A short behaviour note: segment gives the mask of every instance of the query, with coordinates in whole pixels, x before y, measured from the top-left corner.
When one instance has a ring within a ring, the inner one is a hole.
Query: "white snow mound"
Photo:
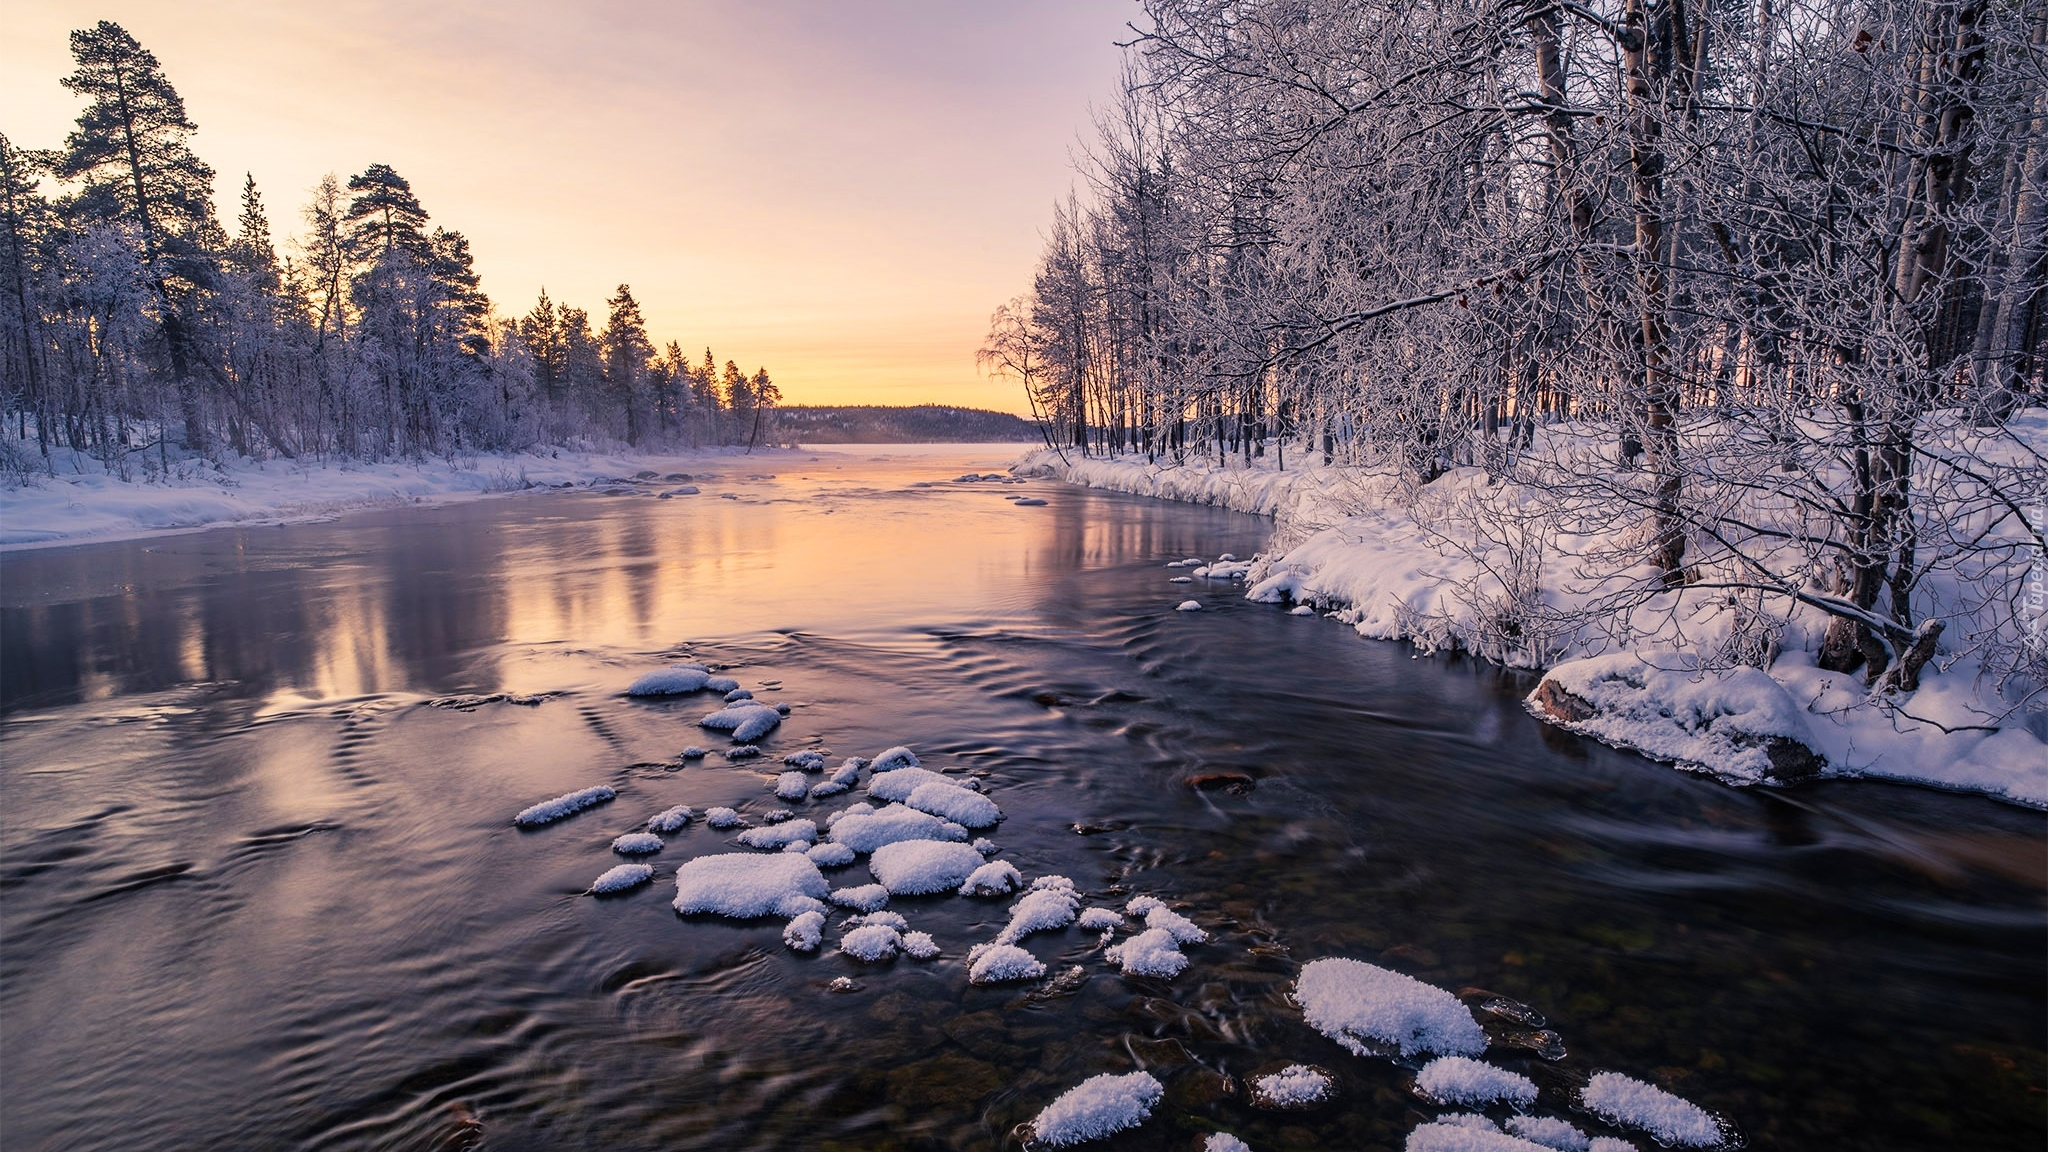
[[[1710,1148],[1726,1143],[1728,1132],[1712,1114],[1690,1102],[1654,1086],[1617,1073],[1603,1072],[1595,1074],[1581,1093],[1581,1101],[1588,1110],[1615,1124],[1639,1128],[1667,1146]]]
[[[941,818],[900,805],[893,804],[878,811],[864,813],[849,809],[830,825],[832,839],[860,853],[874,852],[886,845],[899,842],[922,840],[964,841],[967,837],[966,830]]]
[[[793,770],[779,774],[774,787],[777,798],[789,801],[801,800],[809,794],[811,787],[808,777],[801,770]]]
[[[840,951],[863,962],[878,962],[895,956],[902,946],[902,939],[897,929],[891,926],[880,924],[869,924],[852,929],[841,938]]]
[[[1756,783],[1772,777],[1772,767],[1763,742],[1772,736],[1793,740],[1812,750],[1819,747],[1804,710],[1778,682],[1761,669],[1746,667],[1718,673],[1688,670],[1682,657],[1665,657],[1674,667],[1659,668],[1634,653],[1619,653],[1565,662],[1550,669],[1545,678],[1597,709],[1595,716],[1563,723],[1531,703],[1540,719],[1652,757],[1708,771],[1734,783]]]
[[[1188,958],[1178,950],[1177,942],[1170,932],[1163,929],[1149,929],[1105,950],[1104,955],[1109,962],[1118,964],[1124,975],[1172,979],[1187,967]]]
[[[628,696],[651,696],[690,693],[704,688],[710,676],[708,670],[695,665],[679,664],[647,673],[636,679],[627,689]]]
[[[856,858],[855,850],[842,843],[828,842],[816,844],[807,850],[808,857],[820,867],[837,867],[853,863]]]
[[[795,843],[809,844],[817,840],[817,827],[813,821],[806,819],[793,819],[763,827],[750,829],[740,834],[736,839],[744,846],[760,849],[781,850]]]
[[[1334,1089],[1334,1083],[1328,1075],[1312,1067],[1300,1064],[1288,1066],[1279,1072],[1256,1078],[1252,1084],[1258,1097],[1276,1106],[1287,1108],[1304,1107],[1318,1103],[1329,1097]]]
[[[869,884],[832,890],[828,897],[833,904],[853,909],[859,912],[872,913],[886,906],[889,896],[888,890],[882,884]]]
[[[982,985],[1024,979],[1035,979],[1045,974],[1045,965],[1025,950],[1014,945],[982,944],[970,950],[969,980],[971,984]]]
[[[1478,1107],[1502,1100],[1519,1108],[1526,1108],[1536,1103],[1537,1087],[1529,1078],[1465,1056],[1443,1056],[1432,1061],[1417,1074],[1416,1087],[1423,1095],[1438,1103]]]
[[[1404,1057],[1420,1052],[1475,1056],[1484,1052],[1489,1040],[1468,1009],[1449,992],[1394,971],[1350,959],[1333,958],[1314,961],[1304,967],[1294,993],[1308,1024],[1358,1055],[1377,1055],[1364,1041],[1377,1041],[1397,1047]]]
[[[1504,1127],[1512,1134],[1559,1152],[1590,1152],[1593,1142],[1584,1132],[1568,1122],[1558,1118],[1517,1115],[1507,1118]]]
[[[823,911],[822,899],[830,893],[830,884],[804,854],[725,853],[691,859],[678,870],[675,910],[683,914],[707,913],[741,919],[773,915],[792,918],[806,911]]]
[[[820,946],[825,920],[824,912],[814,910],[802,913],[791,919],[785,927],[782,937],[784,944],[793,951],[804,952],[814,951]]]
[[[716,730],[729,731],[734,742],[745,743],[767,734],[781,723],[782,714],[773,707],[748,700],[743,700],[706,716],[699,721],[699,726]]]
[[[905,746],[894,746],[882,752],[871,761],[869,766],[875,774],[881,774],[907,767],[917,767],[921,762],[911,749]]]
[[[659,852],[665,845],[660,837],[649,833],[629,833],[615,838],[610,845],[613,852],[623,855],[644,855]]]
[[[921,784],[903,801],[908,807],[945,818],[972,830],[986,829],[995,825],[1001,818],[1001,811],[991,799],[948,782]]]
[[[869,867],[876,879],[893,895],[915,895],[951,891],[959,888],[983,862],[981,856],[966,844],[927,840],[908,840],[880,846],[870,856]]]
[[[1005,861],[992,861],[977,868],[964,883],[959,892],[964,896],[996,896],[1009,894],[1023,887],[1021,873],[1011,864]]]
[[[1071,889],[1039,888],[1028,892],[1013,905],[1009,921],[996,938],[997,944],[1013,944],[1033,933],[1062,928],[1074,922],[1079,900]]]
[[[648,822],[648,831],[659,834],[670,835],[680,831],[694,818],[694,811],[687,805],[677,805],[661,813]]]
[[[602,874],[591,884],[591,891],[598,893],[612,893],[626,890],[647,882],[653,877],[654,869],[651,865],[640,863],[619,864]]]
[[[1480,1124],[1455,1123],[1466,1117],[1452,1117],[1421,1125],[1410,1133],[1405,1145],[1406,1152],[1549,1152],[1544,1146],[1501,1132],[1483,1117],[1474,1117]]]
[[[954,779],[926,769],[914,767],[901,767],[894,770],[872,776],[866,789],[869,796],[883,801],[902,802],[921,786],[929,784],[965,788],[967,782]]]
[[[1031,1122],[1036,1144],[1061,1148],[1096,1139],[1142,1124],[1163,1095],[1163,1085],[1149,1073],[1137,1072],[1124,1075],[1105,1074],[1092,1077],[1059,1096]]]
[[[596,804],[613,800],[617,794],[611,787],[600,785],[569,793],[524,809],[514,817],[514,824],[521,827],[537,827],[566,817]]]

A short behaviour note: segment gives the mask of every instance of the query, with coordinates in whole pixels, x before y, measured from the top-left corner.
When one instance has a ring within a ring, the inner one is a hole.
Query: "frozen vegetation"
[[[1101,1138],[1143,1123],[1164,1094],[1164,1086],[1149,1073],[1136,1072],[1123,1075],[1106,1074],[1092,1077],[1059,1096],[1030,1123],[1036,1143],[1051,1147],[1063,1147]]]
[[[514,824],[521,827],[537,827],[560,820],[592,806],[613,800],[617,793],[609,786],[598,785],[573,792],[530,806],[514,816]]]

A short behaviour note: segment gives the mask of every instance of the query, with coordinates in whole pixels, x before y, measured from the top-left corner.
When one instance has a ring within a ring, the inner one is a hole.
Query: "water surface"
[[[2048,1138],[2043,816],[1978,798],[1865,782],[1742,792],[1544,729],[1519,708],[1526,678],[1377,642],[1204,585],[1169,584],[1166,559],[1259,549],[1270,527],[1256,517],[1047,485],[953,484],[958,473],[1000,471],[1008,449],[852,449],[715,461],[694,477],[701,495],[658,500],[668,483],[366,513],[323,524],[239,529],[0,556],[0,1134],[19,1148],[1000,1148],[1015,1126],[1086,1075],[1146,1067],[1170,1086],[1154,1121],[1115,1146],[1187,1150],[1207,1131],[1232,1130],[1257,1149],[1394,1149],[1433,1110],[1407,1092],[1412,1069],[1350,1056],[1303,1026],[1284,993],[1303,962],[1331,955],[1372,960],[1450,989],[1487,988],[1538,1008],[1569,1050],[1555,1063],[1499,1047],[1491,1057],[1537,1078],[1553,1115],[1583,1076],[1608,1068],[1663,1084],[1735,1121],[1755,1149],[2039,1149]],[[780,945],[780,923],[680,919],[668,907],[676,865],[731,842],[698,824],[669,840],[650,888],[602,901],[583,894],[620,834],[674,803],[768,811],[770,766],[675,759],[687,744],[725,745],[694,725],[713,699],[628,700],[629,680],[678,652],[713,662],[792,714],[763,749],[861,754],[908,742],[931,764],[978,774],[1009,817],[992,836],[1026,875],[1070,875],[1096,904],[1158,893],[1213,933],[1174,982],[1124,980],[1078,930],[1025,941],[1055,971],[1081,966],[1080,986],[969,988],[962,956],[1004,921],[1007,901],[900,899],[891,906],[946,948],[939,961],[862,966],[832,952],[795,956]],[[1258,1113],[1226,1081],[1296,1060],[1337,1072],[1340,1101],[1304,1115]],[[617,787],[618,801],[535,833],[508,823],[526,804],[596,782]],[[503,693],[547,694],[539,705],[438,700]],[[1205,775],[1250,777],[1249,792],[1188,786]]]

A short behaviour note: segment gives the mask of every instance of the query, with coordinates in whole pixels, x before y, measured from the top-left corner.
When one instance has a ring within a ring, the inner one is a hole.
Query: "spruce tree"
[[[42,250],[51,230],[49,204],[37,191],[41,176],[51,162],[48,155],[18,150],[0,133],[0,290],[9,296],[0,324],[6,338],[0,364],[11,390],[19,419],[16,436],[25,438],[26,413],[36,412],[39,448],[47,460],[50,448],[49,407],[42,368],[43,346],[40,299],[36,288],[46,256]]]
[[[245,173],[245,183],[241,197],[241,209],[238,219],[238,235],[228,247],[227,254],[235,269],[250,278],[251,284],[264,291],[273,291],[277,286],[277,257],[265,208],[251,173]]]
[[[344,218],[345,229],[357,257],[374,261],[398,249],[423,259],[431,246],[422,229],[429,217],[413,193],[408,182],[387,164],[377,163],[349,179],[347,187],[352,196]]]
[[[646,333],[644,319],[628,285],[621,284],[613,297],[608,300],[609,313],[606,326],[600,337],[603,352],[605,380],[611,399],[625,410],[627,443],[637,445],[641,437],[639,417],[640,401],[654,349]]]

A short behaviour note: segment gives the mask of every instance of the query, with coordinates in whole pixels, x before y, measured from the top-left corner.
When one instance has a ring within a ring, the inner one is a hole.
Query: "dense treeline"
[[[516,321],[499,317],[481,290],[466,237],[433,223],[403,175],[376,163],[345,181],[325,177],[303,210],[304,232],[281,252],[253,176],[245,178],[232,234],[215,213],[212,171],[190,147],[196,128],[155,58],[115,23],[103,22],[70,37],[77,70],[62,82],[88,104],[61,149],[33,152],[0,135],[0,369],[9,466],[46,469],[60,450],[85,452],[118,472],[161,466],[174,443],[185,453],[376,458],[510,449],[545,444],[686,445],[753,442],[780,393],[764,369],[745,375],[733,361],[693,360],[675,341],[657,349],[629,287],[621,284],[596,330],[588,312],[546,297]]]
[[[2009,0],[1146,0],[1123,90],[1083,168],[1089,188],[1056,210],[1031,292],[996,311],[982,362],[1019,380],[1064,450],[1243,463],[1285,451],[1397,470],[1419,484],[1466,465],[1537,490],[1520,521],[1479,532],[1539,551],[1562,532],[1640,522],[1608,573],[1648,572],[1615,601],[1617,612],[1679,587],[1821,609],[1832,617],[1823,664],[1917,673],[1946,614],[1989,620],[2005,666],[2044,659],[2017,576],[2042,546],[2042,454],[2014,429],[2015,413],[2041,403],[2048,233],[2048,4]],[[1926,580],[1966,573],[1993,606],[1933,602]],[[1541,594],[1517,575],[1501,593],[1514,627],[1535,627]]]
[[[1036,441],[1040,438],[1036,425],[1009,413],[944,405],[886,406],[795,406],[782,407],[776,413],[777,427],[783,439],[815,444],[848,443],[943,443]]]

